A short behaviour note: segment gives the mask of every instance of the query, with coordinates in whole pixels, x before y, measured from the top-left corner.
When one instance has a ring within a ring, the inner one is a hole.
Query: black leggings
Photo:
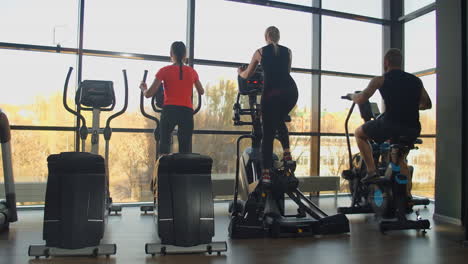
[[[286,125],[285,120],[289,113],[295,107],[298,97],[297,91],[294,90],[286,94],[280,94],[268,97],[262,97],[262,110],[263,132],[262,146],[263,166],[264,169],[269,169],[273,167],[273,143],[277,132],[278,136],[284,150],[290,147],[288,129]]]
[[[179,153],[190,153],[191,151],[192,135],[194,127],[193,114],[193,110],[187,107],[171,105],[168,105],[163,108],[161,115],[160,126],[160,154],[168,154],[170,151],[170,145],[171,141],[172,133],[176,125],[178,126],[178,133]]]

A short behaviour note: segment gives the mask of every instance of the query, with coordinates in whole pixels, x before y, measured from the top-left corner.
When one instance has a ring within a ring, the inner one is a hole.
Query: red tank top
[[[156,73],[156,78],[164,83],[164,106],[169,105],[174,105],[187,107],[193,109],[192,101],[193,87],[194,83],[199,80],[197,72],[192,68],[188,66],[182,66],[182,80],[180,80],[180,66],[176,65],[171,65],[162,68]]]

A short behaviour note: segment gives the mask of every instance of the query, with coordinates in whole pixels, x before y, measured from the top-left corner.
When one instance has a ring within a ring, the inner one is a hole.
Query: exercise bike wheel
[[[379,186],[378,184],[371,184],[368,186],[369,192],[368,197],[367,199],[373,210],[378,216],[387,216],[389,212],[390,208],[391,192],[390,188],[386,187]]]

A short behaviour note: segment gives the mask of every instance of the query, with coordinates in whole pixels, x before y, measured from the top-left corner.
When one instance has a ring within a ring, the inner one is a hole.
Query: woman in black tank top
[[[288,48],[278,44],[280,37],[279,31],[276,27],[272,26],[266,29],[265,38],[267,45],[259,49],[255,52],[249,65],[245,70],[239,69],[239,75],[243,78],[248,78],[253,74],[257,65],[261,63],[264,73],[264,90],[261,98],[263,131],[262,148],[263,164],[262,179],[263,183],[267,184],[271,183],[270,172],[273,166],[273,141],[277,132],[283,148],[283,160],[286,162],[292,162],[289,143],[288,129],[285,123],[285,119],[296,104],[298,97],[298,92],[296,84],[290,74],[292,57],[291,52]]]

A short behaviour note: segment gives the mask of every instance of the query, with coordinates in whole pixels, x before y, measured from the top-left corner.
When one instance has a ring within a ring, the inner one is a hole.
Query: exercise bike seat
[[[413,145],[418,144],[422,144],[423,142],[421,139],[412,137],[404,136],[400,136],[400,137],[391,139],[390,142],[392,148],[406,148],[413,149],[416,147]]]

